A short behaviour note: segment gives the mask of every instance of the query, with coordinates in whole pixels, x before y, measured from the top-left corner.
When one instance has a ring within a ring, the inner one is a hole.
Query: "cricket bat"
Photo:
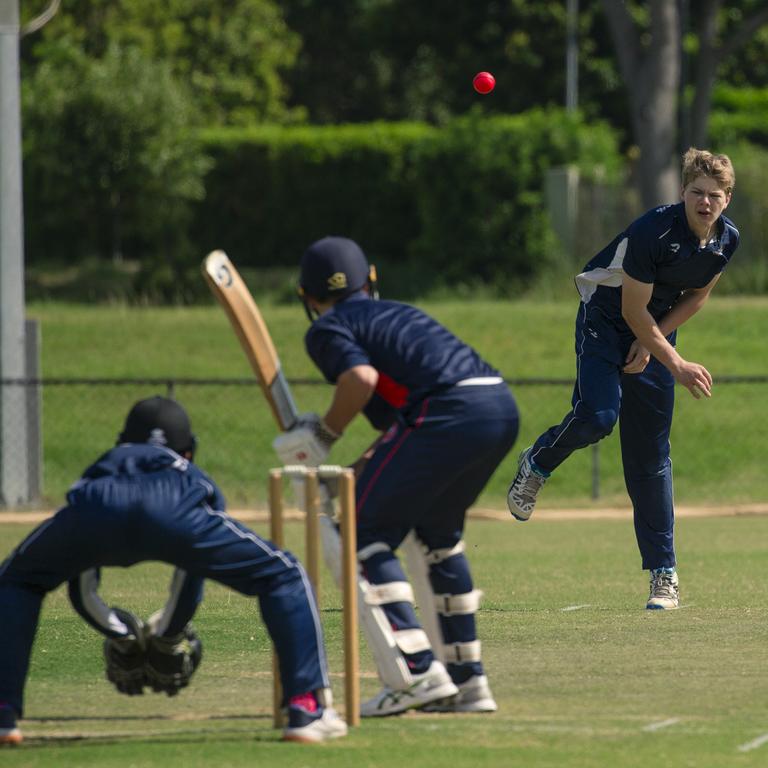
[[[288,431],[298,422],[299,413],[283,371],[268,329],[260,311],[246,285],[225,252],[216,249],[207,255],[202,266],[202,271],[212,291],[226,312],[281,431]]]

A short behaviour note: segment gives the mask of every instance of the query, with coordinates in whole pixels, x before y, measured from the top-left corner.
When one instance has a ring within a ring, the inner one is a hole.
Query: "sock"
[[[291,697],[289,701],[289,706],[297,707],[309,713],[315,713],[318,709],[318,702],[314,692],[307,692]]]

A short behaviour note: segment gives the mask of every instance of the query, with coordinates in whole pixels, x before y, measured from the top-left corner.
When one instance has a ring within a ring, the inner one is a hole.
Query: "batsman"
[[[278,548],[226,514],[223,495],[214,482],[192,462],[196,444],[185,409],[175,401],[159,396],[137,402],[129,413],[117,444],[91,465],[69,491],[66,505],[32,532],[0,566],[0,744],[19,744],[23,738],[17,720],[23,715],[23,694],[42,603],[45,595],[67,581],[71,603],[84,620],[105,637],[104,650],[107,677],[123,695],[141,695],[145,688],[172,696],[188,685],[202,658],[202,644],[190,623],[202,598],[205,578],[210,578],[242,594],[257,598],[263,619],[278,654],[280,676],[289,718],[282,737],[287,741],[318,742],[346,735],[347,726],[331,707],[330,687],[317,605],[305,571],[293,555]],[[101,567],[126,567],[144,561],[159,561],[175,566],[167,604],[145,622],[124,609],[107,607],[97,592]]]
[[[474,586],[462,539],[467,511],[516,440],[519,416],[514,398],[497,370],[437,321],[414,306],[377,298],[372,272],[360,245],[345,237],[327,237],[312,244],[301,258],[300,293],[311,322],[305,338],[308,354],[335,390],[325,416],[309,415],[273,443],[284,464],[320,465],[353,419],[361,412],[381,435],[356,465],[357,553],[360,566],[361,620],[384,688],[360,708],[362,717],[393,715],[413,709],[454,712],[491,712],[497,710],[483,666],[475,619],[482,593]],[[396,551],[405,553],[412,581],[408,581]],[[335,544],[326,536],[326,555]],[[417,618],[414,603],[418,602],[422,623]]]

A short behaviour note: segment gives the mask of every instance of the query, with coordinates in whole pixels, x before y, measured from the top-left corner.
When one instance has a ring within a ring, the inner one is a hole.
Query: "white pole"
[[[21,150],[19,63],[19,13],[18,0],[0,0],[0,379],[24,379],[26,375],[25,356],[25,314],[22,213]],[[18,385],[2,385],[0,391],[0,505],[15,506],[28,501],[28,446],[25,387]]]

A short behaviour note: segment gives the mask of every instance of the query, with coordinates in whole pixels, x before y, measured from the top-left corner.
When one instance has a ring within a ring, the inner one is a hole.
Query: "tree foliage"
[[[444,139],[452,163],[483,154],[472,142],[507,143],[494,119],[563,107],[566,94],[567,2],[554,0],[218,0],[64,0],[52,22],[22,41],[27,251],[33,261],[54,253],[63,258],[127,256],[166,270],[163,279],[171,288],[179,283],[174,264],[190,253],[190,204],[201,199],[206,183],[247,187],[252,181],[236,163],[205,178],[206,159],[190,130],[263,127],[282,132],[288,125],[418,121],[430,126],[451,127]],[[590,124],[609,123],[634,167],[645,207],[678,196],[677,157],[689,144],[708,145],[710,124],[715,141],[748,139],[765,144],[761,89],[768,88],[768,4],[762,0],[578,0],[578,115]],[[478,227],[477,242],[509,241],[503,199],[491,215],[466,224]],[[429,190],[419,200],[434,243],[447,210]],[[294,184],[293,199],[312,200],[309,179],[287,173],[264,192]],[[470,85],[479,70],[493,71],[498,85],[490,95],[479,96]],[[472,191],[479,183],[471,165],[453,183]],[[21,4],[25,21],[44,9],[45,0]],[[435,148],[434,178],[452,175]],[[527,247],[542,253],[535,226],[524,237]],[[484,254],[477,250],[475,273],[486,280]],[[321,194],[313,209],[325,210],[334,196]],[[239,216],[255,216],[242,200]],[[428,259],[427,248],[413,248],[419,259]],[[461,117],[468,115],[467,132],[458,131]],[[340,178],[321,179],[323,184],[341,183]],[[493,188],[493,172],[482,177]]]
[[[187,86],[197,105],[199,116],[208,124],[274,122],[299,119],[304,110],[286,108],[287,93],[284,75],[293,65],[300,43],[299,35],[286,25],[277,2],[270,0],[162,0],[67,0],[54,18],[26,48],[24,58],[27,73],[49,57],[51,44],[66,42],[90,58],[102,58],[110,46],[137,48],[148,60],[164,62],[172,75]]]
[[[189,202],[203,196],[202,178],[208,166],[187,126],[194,122],[195,109],[186,89],[175,80],[166,64],[149,60],[138,50],[109,46],[101,59],[91,59],[62,40],[23,87],[27,253],[32,262],[54,255],[64,261],[107,254],[118,260],[124,256],[146,260],[177,255],[188,223]]]

